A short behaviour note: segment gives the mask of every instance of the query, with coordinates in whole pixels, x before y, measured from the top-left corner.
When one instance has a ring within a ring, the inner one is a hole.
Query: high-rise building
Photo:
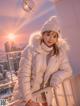
[[[19,61],[21,56],[20,48],[18,48],[16,44],[12,41],[10,43],[9,41],[4,44],[5,48],[6,56],[7,56],[8,66],[10,70],[16,70],[14,71],[18,70],[19,65]]]
[[[15,51],[19,48],[17,48],[15,43],[13,41],[11,42],[7,41],[5,44],[5,52],[8,52]]]

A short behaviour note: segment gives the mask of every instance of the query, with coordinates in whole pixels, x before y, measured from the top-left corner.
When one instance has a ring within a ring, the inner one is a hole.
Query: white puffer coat
[[[19,67],[19,73],[18,77],[19,81],[19,86],[14,88],[16,89],[13,91],[15,92],[14,95],[16,95],[15,98],[16,100],[17,98],[22,99],[28,101],[30,99],[34,100],[34,98],[32,94],[32,92],[33,92],[39,89],[40,88],[40,84],[41,84],[43,80],[43,75],[45,71],[44,79],[44,83],[46,84],[50,76],[52,75],[50,82],[50,85],[53,86],[54,86],[54,83],[58,84],[62,82],[65,79],[72,75],[72,70],[69,63],[66,53],[68,47],[67,46],[67,45],[63,39],[59,38],[58,42],[57,46],[58,45],[60,52],[61,53],[57,56],[55,56],[55,55],[49,58],[48,63],[46,60],[47,56],[50,52],[53,49],[48,47],[47,46],[42,43],[43,44],[40,44],[41,40],[41,36],[38,32],[38,34],[34,34],[31,38],[29,42],[29,44],[24,50],[22,54],[22,56]]]

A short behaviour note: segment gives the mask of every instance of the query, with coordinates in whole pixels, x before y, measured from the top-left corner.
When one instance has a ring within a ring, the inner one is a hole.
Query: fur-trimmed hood
[[[37,33],[33,33],[30,37],[29,41],[29,45],[33,46],[36,50],[40,45],[42,37],[41,33],[39,32],[35,32]],[[67,42],[66,43],[66,39],[65,41],[61,36],[59,36],[57,46],[58,44],[58,47],[65,50],[66,51],[70,50],[69,49],[69,46]]]

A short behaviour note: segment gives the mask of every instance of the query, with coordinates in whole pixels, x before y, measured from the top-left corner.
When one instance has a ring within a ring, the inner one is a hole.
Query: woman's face
[[[43,32],[42,38],[44,43],[49,47],[53,46],[53,44],[56,44],[58,40],[58,33],[53,31],[54,32],[50,31],[45,31],[47,32]]]

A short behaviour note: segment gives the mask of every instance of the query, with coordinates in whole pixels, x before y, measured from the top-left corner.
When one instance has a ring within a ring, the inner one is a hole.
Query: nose
[[[49,38],[50,42],[53,38],[51,35]]]

